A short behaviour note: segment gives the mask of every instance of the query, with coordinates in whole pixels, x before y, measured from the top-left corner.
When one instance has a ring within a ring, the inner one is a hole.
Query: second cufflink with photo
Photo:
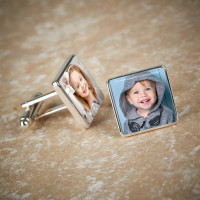
[[[145,131],[154,129],[173,124],[177,121],[177,114],[168,78],[166,70],[163,66],[157,67],[142,71],[113,78],[109,79],[107,84],[108,84],[109,91],[112,104],[115,114],[120,132],[123,136],[128,136],[140,133]]]

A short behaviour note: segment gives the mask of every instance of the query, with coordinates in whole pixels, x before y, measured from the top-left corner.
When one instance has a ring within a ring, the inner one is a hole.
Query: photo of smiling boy
[[[136,132],[163,125],[174,122],[175,120],[174,112],[166,106],[161,104],[164,95],[165,89],[164,83],[155,77],[148,71],[144,71],[136,74],[132,74],[128,76],[125,80],[123,89],[120,95],[119,101],[120,107],[126,119],[124,123],[124,133],[127,134]]]

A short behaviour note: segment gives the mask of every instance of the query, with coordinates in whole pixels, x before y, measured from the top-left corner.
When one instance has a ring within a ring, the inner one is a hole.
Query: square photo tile
[[[110,95],[111,100],[115,115],[118,125],[120,133],[125,136],[133,135],[142,132],[159,128],[173,124],[177,121],[177,114],[168,78],[165,66],[159,66],[146,70],[120,76],[109,79],[107,83]]]

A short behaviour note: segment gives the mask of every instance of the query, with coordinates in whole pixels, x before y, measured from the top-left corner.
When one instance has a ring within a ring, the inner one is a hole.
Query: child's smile
[[[145,105],[149,103],[150,103],[151,99],[145,99],[139,102],[143,104]]]
[[[89,95],[88,94],[88,85],[86,83],[83,87],[82,91],[83,95],[82,97]]]

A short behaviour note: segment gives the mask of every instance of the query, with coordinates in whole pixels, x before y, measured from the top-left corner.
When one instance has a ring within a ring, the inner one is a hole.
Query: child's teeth
[[[148,100],[143,100],[142,103],[150,101]]]

